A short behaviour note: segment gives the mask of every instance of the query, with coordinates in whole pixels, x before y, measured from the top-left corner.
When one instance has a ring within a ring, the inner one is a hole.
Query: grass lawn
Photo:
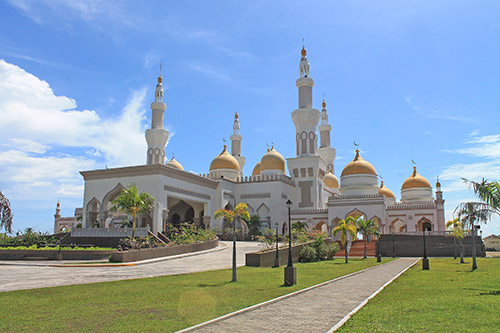
[[[1,307],[0,332],[24,331],[175,331],[263,301],[267,300],[377,264],[375,258],[365,259],[350,259],[349,264],[345,264],[343,259],[315,263],[297,264],[297,273],[298,285],[291,287],[283,287],[284,268],[264,268],[244,267],[238,268],[238,282],[231,283],[231,270],[224,270],[132,280],[7,292],[0,293],[0,301]]]
[[[344,332],[374,332],[378,331],[391,332],[500,332],[500,259],[494,258],[478,258],[478,268],[474,273],[471,269],[471,258],[466,258],[466,264],[458,264],[458,260],[437,258],[430,258],[430,271],[423,271],[420,262],[387,287],[349,320],[340,330]]]

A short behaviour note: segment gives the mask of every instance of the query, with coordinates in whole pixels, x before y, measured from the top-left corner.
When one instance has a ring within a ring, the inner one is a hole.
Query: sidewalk
[[[403,272],[415,264],[420,259],[416,258],[401,258],[396,260],[358,272],[287,295],[224,316],[189,328],[180,332],[255,332],[262,331],[285,332],[326,332],[337,328],[370,299],[396,278]]]

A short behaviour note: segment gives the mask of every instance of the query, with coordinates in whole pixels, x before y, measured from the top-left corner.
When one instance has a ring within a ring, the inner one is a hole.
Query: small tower
[[[292,112],[292,119],[296,128],[296,151],[297,157],[316,156],[317,140],[316,133],[320,114],[318,110],[312,108],[312,89],[314,85],[314,80],[309,77],[309,71],[310,67],[307,59],[305,46],[300,53],[302,54],[299,67],[300,71],[300,76],[296,83],[298,90],[298,108]]]
[[[231,155],[236,158],[240,166],[240,171],[243,172],[243,169],[246,159],[245,157],[241,156],[241,145],[242,137],[240,134],[240,130],[239,117],[237,111],[235,114],[235,119],[233,125],[233,133],[230,137],[231,143]]]
[[[60,206],[61,208],[60,204],[59,199],[56,206],[56,212],[54,216],[57,223],[57,220],[61,217],[60,212],[61,211]]]
[[[439,181],[439,178],[437,176],[436,187],[436,198],[434,201],[436,205],[437,209],[437,222],[438,230],[440,231],[444,231],[445,229],[445,218],[444,205],[445,201],[443,198],[443,193],[441,189],[441,185]]]
[[[165,159],[165,147],[169,136],[169,132],[163,128],[164,112],[166,109],[166,105],[163,101],[163,95],[162,78],[160,73],[155,91],[155,101],[151,103],[152,115],[152,122],[151,129],[146,130],[146,140],[148,145],[147,154],[147,164],[163,164]]]
[[[321,120],[321,124],[319,125],[320,139],[320,147],[318,150],[318,155],[322,157],[327,163],[328,171],[334,172],[334,161],[336,154],[336,150],[333,148],[331,148],[330,137],[330,132],[332,128],[328,121],[328,114],[326,106],[326,102],[324,99],[322,103]]]

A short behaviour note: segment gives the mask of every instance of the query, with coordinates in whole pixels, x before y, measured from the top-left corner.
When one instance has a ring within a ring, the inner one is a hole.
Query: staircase
[[[363,257],[364,255],[364,241],[362,240],[355,240],[352,244],[350,249],[349,256],[356,257]],[[376,241],[370,241],[372,242],[367,242],[367,257],[375,257],[376,255]],[[340,250],[336,253],[336,257],[344,257],[345,255],[345,250],[340,241],[337,241],[338,246],[339,244]]]

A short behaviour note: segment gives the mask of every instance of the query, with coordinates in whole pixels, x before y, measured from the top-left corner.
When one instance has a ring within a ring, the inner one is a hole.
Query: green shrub
[[[0,247],[0,250],[59,250],[59,246],[53,246],[51,247],[47,246],[41,247],[37,247],[37,245],[33,245],[29,246],[16,246]],[[107,250],[115,250],[114,248],[98,247],[77,247],[79,246],[71,247],[64,247],[65,246],[61,247],[62,252],[63,251],[67,251],[71,250],[76,251],[86,251]]]
[[[175,244],[189,244],[203,242],[216,239],[216,232],[213,230],[209,230],[198,227],[193,225],[186,224],[178,228],[174,228],[170,236],[170,240]]]
[[[311,245],[307,245],[302,248],[299,255],[299,262],[303,262],[304,263],[309,262],[313,262],[318,261],[318,253],[316,249],[312,246]]]

